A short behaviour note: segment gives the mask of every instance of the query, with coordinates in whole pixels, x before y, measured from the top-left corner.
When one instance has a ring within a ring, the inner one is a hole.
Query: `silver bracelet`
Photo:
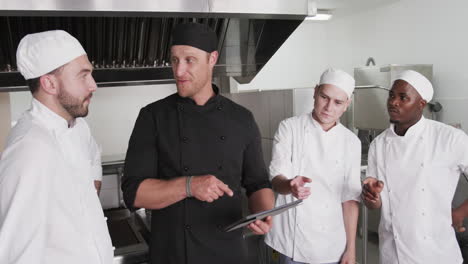
[[[188,176],[186,179],[186,192],[187,198],[188,198],[192,197],[191,188],[191,181],[193,176]]]

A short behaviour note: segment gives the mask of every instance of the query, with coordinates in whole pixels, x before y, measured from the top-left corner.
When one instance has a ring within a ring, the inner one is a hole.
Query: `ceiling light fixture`
[[[314,16],[308,16],[304,19],[306,20],[313,21],[324,21],[329,20],[333,17],[332,16],[331,14],[319,13],[318,13]]]

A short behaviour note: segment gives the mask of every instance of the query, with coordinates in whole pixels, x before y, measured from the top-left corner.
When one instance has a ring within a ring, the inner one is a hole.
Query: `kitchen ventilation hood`
[[[172,27],[180,23],[189,22],[205,23],[217,33],[220,57],[215,68],[214,77],[234,77],[240,83],[250,82],[308,14],[309,0],[258,0],[254,1],[244,0],[178,0],[164,1],[160,0],[118,1],[93,0],[83,1],[45,0],[38,3],[34,1],[0,1],[0,31],[3,35],[0,39],[0,91],[14,91],[27,90],[23,77],[16,70],[16,47],[23,36],[30,33],[54,29],[63,29],[75,36],[83,45],[95,69],[94,75],[99,87],[127,85],[169,83],[174,82],[169,58]]]

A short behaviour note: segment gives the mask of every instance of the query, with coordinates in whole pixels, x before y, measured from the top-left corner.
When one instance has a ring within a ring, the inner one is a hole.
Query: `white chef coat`
[[[274,217],[273,226],[270,232],[266,235],[265,242],[274,249],[296,261],[310,263],[327,263],[339,261],[346,248],[346,238],[342,210],[342,203],[351,200],[359,201],[359,196],[361,191],[360,174],[361,143],[355,135],[339,123],[326,133],[317,121],[312,118],[312,113],[286,119],[281,122],[274,138],[270,174],[271,179],[278,175],[283,175],[290,180],[298,175],[305,176],[313,179],[310,184],[311,194],[300,206]],[[276,206],[280,206],[296,199],[291,195],[277,195]]]
[[[380,260],[382,264],[414,264],[418,263],[433,264],[457,264],[462,263],[461,253],[457,243],[451,217],[451,204],[458,181],[460,173],[467,170],[468,162],[468,137],[464,132],[436,121],[426,119],[422,117],[416,124],[409,128],[404,136],[399,136],[395,133],[393,124],[372,142],[369,151],[367,176],[374,177],[384,182],[384,188],[381,194],[382,208],[379,229],[380,245]]]
[[[7,145],[0,160],[0,263],[31,264],[75,264],[113,263],[113,250],[106,222],[94,185],[94,180],[101,178],[100,154],[96,144],[84,119],[77,118],[73,126],[69,129],[67,121],[50,110],[34,98],[31,109],[25,112],[16,125],[12,129],[7,141]]]

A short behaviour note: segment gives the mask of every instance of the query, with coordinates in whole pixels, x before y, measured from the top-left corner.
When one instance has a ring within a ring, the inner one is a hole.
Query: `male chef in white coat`
[[[113,262],[113,250],[105,219],[97,194],[94,181],[101,178],[100,152],[83,117],[87,115],[91,97],[96,88],[96,84],[91,74],[93,69],[81,44],[73,37],[65,31],[58,30],[26,35],[19,44],[17,51],[17,62],[19,70],[26,80],[33,96],[31,108],[25,112],[10,132],[5,149],[0,160],[0,264],[64,264],[108,264]]]
[[[361,144],[356,135],[339,123],[339,119],[349,106],[355,85],[354,78],[342,70],[328,69],[322,75],[314,93],[314,107],[312,113],[296,116],[282,121],[275,135],[270,170],[273,188],[277,193],[276,207],[297,199],[304,199],[304,204],[275,217],[271,231],[266,235],[265,243],[280,253],[280,264],[314,263],[332,263],[355,264],[355,240],[358,215],[358,203],[361,190],[360,176]]]
[[[372,209],[381,208],[379,231],[380,263],[385,264],[414,264],[418,263],[433,264],[461,264],[462,259],[452,223],[452,211],[451,204],[461,172],[468,172],[468,136],[460,130],[436,121],[425,119],[423,115],[423,109],[433,96],[433,87],[428,79],[416,71],[406,70],[397,76],[389,93],[387,105],[391,125],[371,143],[368,156],[367,177],[364,181],[362,196],[366,206]]]

